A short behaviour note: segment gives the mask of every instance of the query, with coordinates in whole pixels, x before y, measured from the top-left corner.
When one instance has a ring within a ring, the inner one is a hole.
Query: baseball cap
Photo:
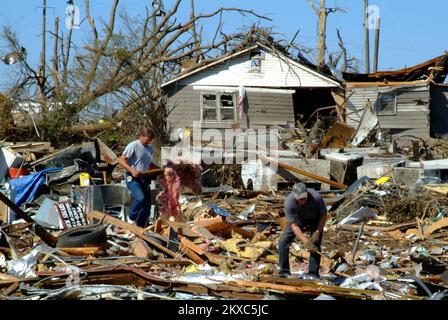
[[[306,185],[303,183],[297,183],[293,186],[292,191],[294,193],[294,197],[298,200],[303,199],[308,197],[308,194],[306,189]]]

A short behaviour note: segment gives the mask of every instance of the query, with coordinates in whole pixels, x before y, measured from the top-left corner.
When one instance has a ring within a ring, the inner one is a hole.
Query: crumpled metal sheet
[[[163,294],[155,294],[136,289],[130,286],[108,285],[75,285],[53,290],[35,288],[31,288],[25,285],[21,285],[21,290],[27,292],[28,295],[39,296],[41,300],[64,299],[96,299],[116,297],[117,299],[121,295],[131,294],[126,297],[130,299],[132,298],[142,300],[146,297],[149,298],[156,298],[170,300],[178,300],[169,297]]]
[[[373,129],[375,128],[379,121],[378,117],[374,111],[370,106],[366,106],[360,122],[356,132],[355,136],[352,141],[352,145],[356,147],[362,143]]]
[[[9,275],[15,276],[19,278],[30,278],[37,277],[33,270],[38,261],[39,255],[44,254],[53,254],[59,250],[50,247],[46,245],[38,245],[29,253],[21,258],[16,260],[7,261],[7,271]]]
[[[350,224],[354,224],[372,219],[376,219],[377,217],[376,213],[370,209],[366,207],[361,207],[360,209],[353,213],[348,216],[339,222],[338,225]]]

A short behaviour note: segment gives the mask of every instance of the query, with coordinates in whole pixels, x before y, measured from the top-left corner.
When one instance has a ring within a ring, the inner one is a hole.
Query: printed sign
[[[80,226],[89,224],[86,217],[81,205],[76,203],[66,202],[57,202],[56,206],[60,216],[64,227],[64,229],[69,229]]]

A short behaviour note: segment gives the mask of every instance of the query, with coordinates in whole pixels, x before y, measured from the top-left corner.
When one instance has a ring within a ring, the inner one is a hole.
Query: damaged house
[[[378,118],[378,125],[382,131],[389,131],[393,138],[400,136],[411,135],[421,137],[438,136],[448,134],[448,100],[448,86],[444,83],[448,70],[448,53],[413,67],[400,70],[365,74],[343,73],[346,89],[346,122],[355,127],[359,125],[365,109],[369,104]]]
[[[294,127],[295,121],[301,118],[307,119],[316,109],[336,105],[332,92],[340,88],[340,84],[331,77],[318,72],[311,64],[293,59],[280,48],[257,43],[251,46],[238,49],[220,58],[199,63],[183,71],[175,78],[163,84],[162,88],[168,94],[170,113],[167,120],[174,129],[179,128],[191,128],[194,122],[201,122],[201,129],[229,129],[234,128],[249,129],[265,128],[271,126]]]

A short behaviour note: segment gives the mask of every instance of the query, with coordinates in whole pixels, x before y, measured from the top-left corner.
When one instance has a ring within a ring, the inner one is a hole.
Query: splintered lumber
[[[146,258],[151,258],[153,255],[151,250],[145,241],[139,238],[135,238],[132,242],[132,246],[133,252],[136,257],[143,258],[148,259]]]
[[[160,233],[162,228],[162,224],[166,225],[172,228],[178,233],[186,236],[192,238],[196,237],[200,237],[200,235],[196,232],[191,229],[187,224],[179,222],[174,221],[164,220],[159,218],[155,223],[157,227],[156,227],[154,231],[158,233]]]
[[[89,256],[91,255],[96,256],[100,255],[104,253],[104,249],[103,248],[98,246],[93,246],[95,247],[83,247],[63,248],[59,248],[59,250],[66,253],[70,255],[81,256]]]
[[[0,272],[0,281],[15,281],[20,280],[20,279],[14,276],[13,276],[6,274]]]
[[[424,231],[424,236],[427,237],[431,235],[434,232],[438,230],[443,228],[448,227],[448,218],[444,218],[431,225]]]
[[[16,291],[19,287],[19,283],[18,282],[14,282],[16,283],[13,283],[8,287],[2,291],[2,294],[7,296]]]
[[[90,211],[88,214],[88,218],[91,219],[103,220],[105,223],[109,223],[120,228],[127,230],[133,233],[140,238],[144,240],[150,244],[164,253],[174,258],[178,257],[177,253],[172,251],[164,246],[155,241],[144,234],[145,229],[139,227],[135,225],[130,224],[114,217],[110,216],[98,211]]]
[[[228,282],[231,284],[235,284],[242,287],[256,288],[262,290],[272,290],[284,292],[289,294],[308,295],[319,295],[323,293],[326,294],[337,297],[353,299],[358,299],[365,300],[383,297],[383,293],[379,291],[369,290],[364,290],[349,288],[345,288],[334,286],[329,286],[316,283],[312,283],[308,281],[303,282],[303,284],[298,283],[294,283],[294,285],[281,284],[262,282],[257,282],[241,280]],[[404,295],[399,298],[413,300],[422,300],[423,298],[412,296],[404,296]]]
[[[297,173],[315,180],[329,185],[340,189],[347,189],[348,187],[347,185],[333,181],[328,179],[308,172],[289,165],[282,163],[266,157],[262,156],[260,156],[261,160],[266,161],[274,165],[277,165],[277,167],[281,168]]]
[[[204,263],[207,259],[210,263],[217,265],[219,265],[222,261],[222,257],[209,254],[203,250],[198,246],[188,239],[186,237],[180,236],[179,239],[180,237],[181,248],[185,248],[185,249],[193,251],[197,256],[197,258],[202,260],[202,263],[197,262],[192,259],[195,263],[200,264]],[[203,257],[207,258],[204,260],[202,257]]]
[[[186,256],[190,258],[193,262],[199,265],[201,265],[205,263],[206,261],[199,256],[196,252],[189,247],[185,245],[185,244],[181,242],[180,246],[181,252],[184,252]]]
[[[208,231],[212,233],[224,231],[230,228],[229,224],[225,221],[224,217],[220,216],[219,216],[212,218],[195,220],[193,224],[197,227],[203,227],[207,229]]]
[[[195,220],[194,223],[195,227],[202,227],[206,228],[209,232],[213,233],[220,232],[225,232],[231,230],[241,235],[245,238],[249,238],[249,239],[253,238],[254,234],[253,232],[247,231],[225,220],[225,217],[221,216],[219,216],[212,218]]]
[[[45,243],[51,247],[56,247],[58,239],[50,233],[43,227],[37,223],[27,214],[22,210],[13,202],[6,196],[0,191],[0,200],[8,206],[12,210],[22,219],[29,223],[33,223],[34,225],[36,235],[40,237]]]

